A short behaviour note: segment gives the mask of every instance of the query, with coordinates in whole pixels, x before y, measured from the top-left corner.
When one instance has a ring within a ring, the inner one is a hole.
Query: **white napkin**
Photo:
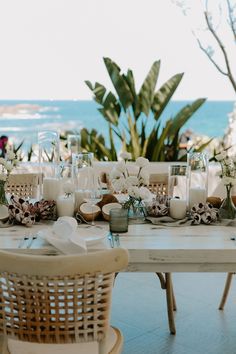
[[[45,231],[41,233],[40,232],[40,236],[44,238],[47,242],[51,244],[65,254],[85,253],[87,252],[86,243],[84,239],[80,237],[77,231],[77,223],[75,219],[71,217],[61,217],[53,224],[52,229],[43,230]],[[76,239],[76,244],[70,240]]]

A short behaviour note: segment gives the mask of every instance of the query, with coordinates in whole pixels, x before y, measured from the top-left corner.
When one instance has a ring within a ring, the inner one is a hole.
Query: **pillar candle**
[[[71,216],[71,218],[74,214],[74,207],[75,201],[74,196],[70,196],[68,197],[64,195],[62,195],[58,197],[56,201],[57,212],[57,216],[59,217],[66,216]]]
[[[170,200],[170,216],[175,219],[181,219],[185,218],[187,209],[187,201],[183,199],[180,199],[174,198]]]
[[[43,179],[43,199],[48,200],[55,200],[55,202],[57,198],[61,193],[61,182],[59,178],[50,178],[48,177]]]
[[[189,207],[190,209],[194,206],[193,205],[200,203],[205,203],[206,201],[207,195],[206,190],[207,189],[198,187],[196,188],[190,188],[189,191]]]

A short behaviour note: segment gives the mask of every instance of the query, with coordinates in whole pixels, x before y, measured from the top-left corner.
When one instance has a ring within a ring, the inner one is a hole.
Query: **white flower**
[[[5,166],[5,169],[9,172],[11,172],[13,168],[13,166],[10,162],[6,162],[4,168]]]
[[[5,182],[7,179],[7,175],[5,174],[1,174],[0,176],[0,180]]]
[[[127,171],[125,161],[121,160],[123,161],[119,161],[116,165],[116,170],[122,173],[126,173]]]
[[[136,164],[141,168],[142,168],[148,165],[149,164],[149,160],[143,157],[138,157],[136,160]]]
[[[141,187],[139,190],[140,198],[143,200],[150,200],[152,198],[152,194],[149,190],[149,189],[145,187]]]
[[[142,168],[140,171],[139,176],[140,180],[140,184],[147,185],[149,184],[149,170],[148,172],[147,168]]]
[[[1,157],[0,159],[0,163],[1,165],[5,165],[6,161],[5,159]]]
[[[112,185],[115,192],[120,192],[124,190],[125,188],[125,182],[124,178],[119,178],[121,179],[117,179],[113,181],[112,180]]]
[[[230,185],[228,184],[235,185],[236,183],[236,179],[232,177],[223,176],[222,180],[224,185]]]
[[[12,151],[8,151],[6,155],[7,159],[10,160],[15,160],[16,158],[16,156],[14,152]]]
[[[110,174],[110,176],[111,180],[120,178],[124,175],[122,173],[115,168],[113,168]]]
[[[138,198],[136,199],[140,198],[140,188],[136,186],[132,186],[128,188],[128,193],[131,197],[136,198]]]
[[[132,154],[126,151],[122,153],[121,152],[120,157],[125,160],[130,160],[132,156],[130,155]]]
[[[128,187],[131,186],[138,186],[139,182],[139,180],[137,176],[130,176],[126,178],[126,184]]]

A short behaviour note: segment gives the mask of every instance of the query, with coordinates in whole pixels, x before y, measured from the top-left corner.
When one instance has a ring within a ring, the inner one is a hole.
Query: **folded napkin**
[[[151,223],[155,225],[160,226],[160,228],[167,227],[173,227],[187,225],[191,225],[192,221],[186,217],[186,218],[178,220],[172,218],[168,216],[164,216],[160,217],[146,217],[146,220],[150,221]]]
[[[87,250],[86,245],[84,238],[80,237],[77,228],[77,223],[75,219],[71,217],[61,217],[53,224],[52,228],[44,230],[38,234],[42,237],[55,247],[65,254],[86,253]],[[76,243],[71,241],[76,239]]]

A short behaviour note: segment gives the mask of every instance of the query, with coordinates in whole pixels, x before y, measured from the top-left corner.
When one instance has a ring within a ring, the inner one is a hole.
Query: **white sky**
[[[178,9],[168,0],[0,0],[0,99],[91,99],[92,95],[90,91],[84,83],[87,79],[93,82],[97,81],[109,86],[109,79],[102,59],[105,55],[112,59],[125,71],[129,68],[133,69],[136,80],[136,85],[138,89],[155,59],[161,59],[161,69],[158,87],[177,72],[185,72],[184,77],[173,98],[178,99],[194,99],[205,96],[209,99],[235,99],[235,94],[226,78],[220,75],[200,50],[192,35],[189,24]]]

